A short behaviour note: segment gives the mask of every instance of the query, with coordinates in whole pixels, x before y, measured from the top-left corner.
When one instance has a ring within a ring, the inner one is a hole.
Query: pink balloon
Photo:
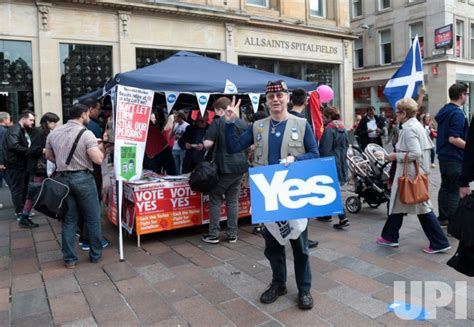
[[[320,85],[316,90],[319,94],[321,103],[327,103],[333,100],[334,96],[334,93],[330,86],[324,85]]]

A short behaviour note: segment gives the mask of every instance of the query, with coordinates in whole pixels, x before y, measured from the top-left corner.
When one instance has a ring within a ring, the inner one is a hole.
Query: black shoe
[[[308,247],[310,248],[314,248],[318,246],[319,242],[319,241],[308,240]]]
[[[206,242],[207,243],[215,244],[219,243],[219,238],[214,236],[212,236],[208,234],[202,237],[202,241]]]
[[[447,227],[449,223],[449,220],[438,220],[441,227]]]
[[[287,289],[285,284],[271,284],[269,288],[264,292],[262,294],[260,300],[262,303],[269,304],[275,302],[278,297],[287,294]]]
[[[334,224],[333,227],[337,229],[342,229],[349,226],[350,224],[349,220],[346,218],[345,218],[341,220],[340,221],[338,224]]]
[[[309,291],[303,291],[298,293],[298,307],[303,310],[309,310],[313,308],[313,299]]]
[[[30,218],[26,218],[22,216],[19,221],[19,226],[23,228],[35,228],[40,226],[32,221]]]
[[[332,221],[332,217],[330,216],[324,216],[326,217],[321,217],[317,218],[318,221],[325,222],[330,222]]]

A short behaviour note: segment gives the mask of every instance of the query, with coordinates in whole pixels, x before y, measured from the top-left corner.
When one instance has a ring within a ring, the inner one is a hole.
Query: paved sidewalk
[[[303,312],[296,307],[296,290],[290,248],[288,252],[289,293],[270,305],[260,304],[259,297],[271,279],[271,271],[263,253],[263,238],[251,233],[252,227],[248,222],[241,225],[238,244],[222,242],[218,245],[203,244],[199,238],[206,228],[190,229],[151,235],[142,238],[142,248],[137,248],[135,238],[124,237],[126,262],[121,263],[118,259],[117,229],[107,221],[103,222],[104,234],[113,244],[104,251],[103,259],[98,265],[87,262],[87,253],[78,249],[80,260],[76,270],[65,269],[61,260],[60,241],[60,224],[38,214],[34,219],[41,226],[31,231],[19,229],[14,219],[8,190],[0,190],[0,202],[5,205],[0,211],[0,326],[49,326],[53,325],[76,326],[266,326],[401,326],[408,325],[474,326],[474,280],[457,273],[445,264],[454,252],[458,242],[450,238],[453,248],[449,254],[429,255],[421,251],[428,243],[415,216],[408,216],[401,231],[400,249],[382,248],[373,242],[381,231],[385,216],[385,208],[370,209],[366,205],[358,215],[350,215],[351,225],[347,231],[334,230],[331,223],[311,221],[309,229],[311,239],[320,240],[320,245],[311,251],[312,261],[314,310]],[[387,304],[393,300],[393,281],[442,281],[452,285],[457,281],[468,281],[467,300],[468,320],[454,320],[454,303],[437,310],[437,320],[418,322],[403,321],[387,311]],[[434,175],[433,182],[439,185],[439,176]]]

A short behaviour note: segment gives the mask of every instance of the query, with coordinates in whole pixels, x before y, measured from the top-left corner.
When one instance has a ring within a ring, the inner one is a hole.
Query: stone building
[[[117,73],[131,70],[158,62],[180,50],[192,51],[225,61],[325,84],[331,85],[337,94],[333,103],[352,113],[353,106],[352,86],[352,42],[354,38],[350,30],[349,0],[186,0],[180,1],[158,0],[79,0],[42,2],[38,1],[14,1],[2,0],[0,6],[0,92],[6,92],[9,96],[0,96],[0,109],[9,111],[15,116],[23,109],[32,108],[39,115],[49,110],[61,115],[74,99],[103,85],[104,81]]]
[[[474,76],[474,0],[377,0],[373,1],[351,0],[351,25],[353,32],[360,37],[354,42],[354,106],[357,111],[372,105],[378,110],[386,111],[388,116],[392,114],[390,106],[383,95],[383,88],[388,80],[404,60],[414,37],[418,34],[422,50],[424,67],[424,81],[428,93],[423,104],[424,110],[434,114],[448,101],[448,87],[456,82],[466,82],[473,87]],[[445,31],[444,36],[449,35],[449,28],[452,28],[452,49],[436,49],[435,42],[435,30],[451,24]],[[466,114],[470,110],[470,101],[465,107]]]

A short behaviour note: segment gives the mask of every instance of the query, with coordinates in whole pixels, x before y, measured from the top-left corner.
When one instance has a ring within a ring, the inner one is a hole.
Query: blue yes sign
[[[326,216],[339,214],[343,213],[342,203],[334,157],[326,157],[326,158],[298,161],[286,167],[282,164],[250,168],[249,173],[251,200],[252,223],[257,223]]]

